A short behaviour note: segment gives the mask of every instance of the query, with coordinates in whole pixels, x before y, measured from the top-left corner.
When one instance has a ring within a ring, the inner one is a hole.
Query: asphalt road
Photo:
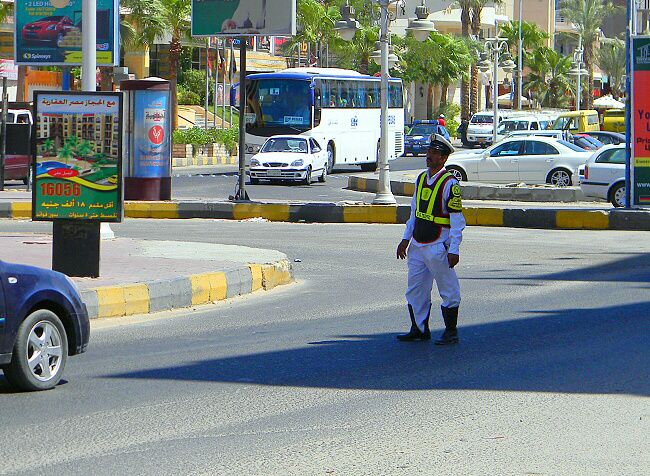
[[[627,475],[650,473],[650,329],[649,310],[650,250],[647,233],[468,228],[461,251],[461,345],[441,349],[429,343],[398,343],[395,334],[408,328],[404,299],[406,265],[393,258],[403,227],[395,225],[338,225],[208,221],[129,220],[113,227],[117,236],[239,244],[277,249],[300,261],[294,263],[297,284],[189,312],[168,313],[152,318],[94,322],[89,353],[69,360],[64,383],[51,392],[28,394],[13,393],[0,377],[0,473],[79,474],[364,475],[465,474]],[[0,221],[0,231],[48,230],[48,224]],[[435,333],[443,324],[434,318]]]

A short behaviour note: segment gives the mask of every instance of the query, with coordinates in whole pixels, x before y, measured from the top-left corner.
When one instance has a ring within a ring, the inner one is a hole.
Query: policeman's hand
[[[459,262],[459,255],[450,253],[446,256],[448,256],[448,260],[449,266],[450,268],[454,268]]]
[[[403,239],[399,244],[397,248],[397,259],[405,259],[407,255],[407,251],[409,244],[409,240],[407,240]]]

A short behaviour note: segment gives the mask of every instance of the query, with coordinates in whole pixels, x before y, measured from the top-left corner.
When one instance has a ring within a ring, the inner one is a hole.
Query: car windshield
[[[499,125],[497,129],[497,133],[502,134],[507,134],[514,131],[519,131],[524,130],[524,131],[528,129],[528,121],[505,120]]]
[[[559,143],[572,150],[578,152],[585,152],[585,150],[567,141],[563,140],[558,140],[558,144]]]
[[[474,115],[471,119],[470,123],[475,124],[492,124],[493,122],[493,118],[492,116],[484,115]]]
[[[293,138],[273,138],[266,141],[261,150],[261,152],[278,152],[301,153],[308,153],[307,141],[305,139]]]
[[[425,136],[429,136],[437,131],[437,124],[416,124],[411,130],[408,135],[411,136],[420,135]]]

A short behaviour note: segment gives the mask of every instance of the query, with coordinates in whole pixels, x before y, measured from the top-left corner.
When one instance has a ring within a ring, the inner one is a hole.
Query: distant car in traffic
[[[578,174],[580,187],[585,196],[589,197],[598,198],[609,201],[614,207],[623,207],[625,204],[625,196],[626,192],[625,183],[625,144],[606,146],[591,156],[584,165],[578,168]]]
[[[327,175],[327,153],[315,139],[310,137],[277,135],[267,139],[258,153],[251,158],[249,171],[251,184],[258,184],[260,180],[287,181],[299,182],[309,185],[315,177],[321,182],[325,182]]]
[[[76,355],[85,352],[88,344],[90,328],[87,310],[74,283],[64,274],[45,269],[0,261],[0,367],[8,381],[17,388],[28,391],[51,389],[57,385],[62,377],[68,356]]]
[[[413,126],[405,137],[404,152],[404,156],[412,155],[414,156],[425,155],[429,145],[431,136],[433,134],[440,134],[449,140],[449,134],[445,126],[440,125],[437,120],[423,120],[421,121],[415,121]]]
[[[508,183],[521,182],[531,184],[539,184],[546,183],[561,187],[572,185],[572,177],[579,165],[584,164],[591,154],[566,141],[534,136],[536,137],[509,138],[482,151],[457,152],[451,155],[446,164],[445,168],[459,180],[493,183]]]
[[[582,148],[586,150],[590,150],[594,151],[601,148],[605,145],[597,139],[585,133],[579,133],[573,135],[572,142],[577,146]]]

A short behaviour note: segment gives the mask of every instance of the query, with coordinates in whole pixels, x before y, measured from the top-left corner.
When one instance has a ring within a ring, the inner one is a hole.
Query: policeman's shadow
[[[333,335],[325,340],[309,340],[304,329],[295,337],[305,342],[300,347],[261,352],[245,355],[200,360],[189,364],[107,375],[108,378],[242,383],[263,385],[345,389],[388,390],[455,390],[460,389],[510,391],[650,395],[650,321],[647,317],[650,301],[627,305],[586,309],[565,309],[524,312],[525,317],[473,325],[464,325],[461,330],[461,345],[440,348],[431,342],[400,343],[395,340],[395,333]]]

